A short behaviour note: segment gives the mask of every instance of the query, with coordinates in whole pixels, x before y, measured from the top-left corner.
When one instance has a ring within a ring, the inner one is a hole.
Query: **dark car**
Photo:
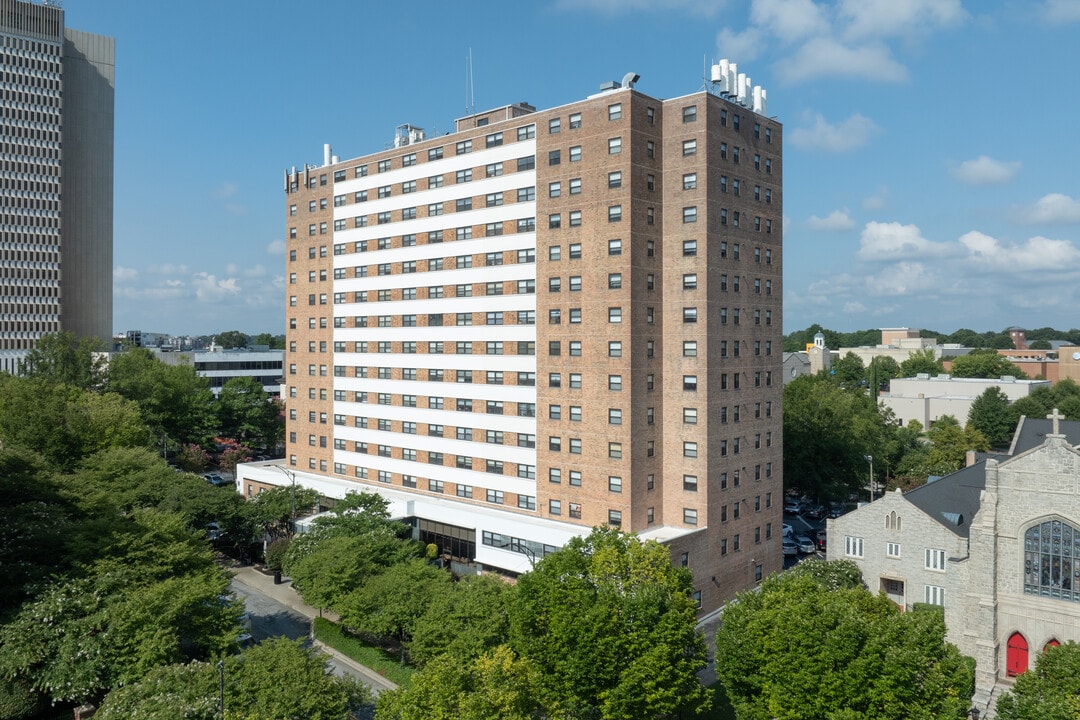
[[[815,535],[815,542],[818,550],[824,552],[826,549],[826,537],[827,535],[826,530],[822,529],[817,531]]]
[[[828,517],[832,519],[836,519],[843,515],[845,511],[843,506],[838,503],[832,503],[829,508]]]
[[[804,511],[804,515],[811,519],[820,520],[825,516],[825,508],[820,505],[812,505]]]

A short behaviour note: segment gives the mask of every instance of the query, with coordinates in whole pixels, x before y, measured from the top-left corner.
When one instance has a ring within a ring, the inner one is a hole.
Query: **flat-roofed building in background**
[[[114,39],[64,27],[64,13],[60,7],[15,0],[0,0],[0,66],[5,80],[0,86],[0,137],[4,146],[0,159],[0,371],[16,373],[21,360],[42,336],[62,331],[100,339],[106,349],[111,346],[112,322],[113,125],[114,111]]]
[[[391,149],[341,162],[325,147],[323,166],[286,170],[284,177],[287,242],[286,459],[239,467],[238,485],[247,494],[294,480],[331,498],[361,489],[389,498],[393,513],[412,522],[416,535],[473,567],[516,573],[594,525],[615,526],[667,544],[675,562],[692,567],[702,607],[708,611],[781,567],[782,445],[782,131],[779,122],[709,90],[662,101],[637,91],[632,74],[582,101],[541,111],[521,102],[459,119],[451,134],[428,138],[417,127],[401,126]]]

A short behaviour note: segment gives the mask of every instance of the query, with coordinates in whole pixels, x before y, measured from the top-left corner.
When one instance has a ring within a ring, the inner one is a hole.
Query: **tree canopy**
[[[933,349],[928,348],[911,352],[908,358],[899,364],[899,377],[914,377],[920,374],[938,375],[944,373],[943,363],[937,358]]]
[[[541,693],[551,710],[569,717],[626,718],[656,717],[701,710],[711,702],[711,693],[699,683],[695,673],[706,664],[705,642],[695,627],[696,604],[692,598],[692,579],[688,569],[674,566],[668,550],[653,541],[643,542],[612,529],[595,528],[587,538],[573,538],[564,548],[541,559],[532,571],[520,577],[510,616],[511,646],[520,655],[532,661],[540,673]]]
[[[1009,399],[1000,388],[993,386],[988,388],[975,399],[968,414],[968,424],[983,435],[991,446],[999,448],[1005,447],[1011,442],[1018,419],[1012,412]]]
[[[903,614],[885,595],[874,595],[863,588],[857,567],[849,562],[808,561],[785,573],[768,577],[756,591],[744,592],[725,607],[716,638],[716,669],[739,720],[819,720],[826,717],[847,720],[906,720],[910,718],[966,719],[973,687],[974,668],[945,637],[944,617],[939,608],[920,608]]]
[[[1080,644],[1069,642],[1056,647],[1049,647],[1037,656],[1035,667],[1016,678],[1015,685],[997,700],[996,715],[1001,720],[1074,720],[1080,716]]]
[[[103,345],[98,338],[78,338],[68,330],[54,334],[45,335],[36,342],[35,348],[29,351],[20,366],[20,376],[41,379],[51,384],[62,384],[86,390],[99,389],[104,381],[106,362]]]
[[[866,485],[869,470],[866,456],[880,457],[884,452],[892,428],[874,400],[861,388],[844,388],[824,376],[802,376],[784,385],[784,440],[785,486],[822,499],[843,500]]]
[[[215,423],[212,407],[213,399],[208,380],[197,375],[192,364],[168,365],[158,360],[149,350],[135,348],[113,356],[109,366],[108,389],[138,404],[154,438],[159,440],[164,436],[177,445],[186,443],[205,444],[215,433]]]
[[[954,377],[963,378],[998,378],[1004,376],[1010,376],[1020,379],[1027,379],[1026,374],[1017,366],[1011,362],[1005,357],[992,350],[974,350],[969,354],[957,357],[952,362],[951,373]]]
[[[251,377],[236,377],[227,381],[222,388],[213,407],[217,417],[219,435],[234,439],[250,447],[275,447],[280,440],[283,426],[280,420],[281,406],[268,395],[259,381]]]
[[[350,720],[352,711],[371,699],[371,692],[350,677],[339,677],[328,672],[324,657],[303,647],[299,641],[277,638],[262,642],[239,655],[224,657],[223,664],[225,717],[234,720],[250,718],[309,718],[315,720]],[[183,665],[175,664],[156,668],[134,682],[115,689],[107,695],[95,717],[104,720],[125,720],[136,717],[148,720],[170,720],[181,717],[193,720],[214,720],[219,717],[219,669],[217,663],[199,661]]]

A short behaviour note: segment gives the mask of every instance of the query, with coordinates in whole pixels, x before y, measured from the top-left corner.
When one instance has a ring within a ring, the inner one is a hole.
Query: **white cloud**
[[[847,208],[840,210],[835,210],[823,219],[813,214],[806,222],[806,225],[809,229],[827,231],[844,231],[853,229],[855,226],[855,222],[851,217]]]
[[[265,250],[267,254],[274,255],[284,255],[286,250],[286,242],[283,240],[274,240],[267,245]]]
[[[887,203],[889,195],[887,187],[883,186],[874,195],[866,197],[862,201],[862,207],[866,210],[879,210],[884,208]]]
[[[245,268],[242,273],[245,277],[264,277],[268,274],[266,268],[261,264],[257,264]]]
[[[795,54],[778,62],[777,67],[779,77],[786,83],[792,84],[819,79],[826,76],[856,78],[884,82],[904,82],[909,77],[906,68],[892,57],[890,49],[884,43],[870,43],[857,47],[849,47],[830,37],[818,37],[810,40],[797,50]]]
[[[918,258],[941,258],[956,253],[947,244],[930,241],[923,237],[918,227],[914,225],[902,225],[896,222],[887,223],[869,222],[865,226],[860,238],[860,248],[856,254],[860,260],[874,261],[906,260]]]
[[[953,26],[961,23],[969,17],[959,0],[841,0],[838,9],[839,16],[848,23],[843,32],[848,38],[881,37],[921,34],[939,28]]]
[[[1075,224],[1080,223],[1080,201],[1060,193],[1052,193],[1044,196],[1030,206],[1019,208],[1015,213],[1021,221],[1033,224]]]
[[[844,312],[850,314],[864,312],[867,308],[862,302],[856,301],[851,301],[844,304]]]
[[[160,265],[152,265],[146,269],[147,271],[154,274],[167,275],[187,275],[189,272],[188,266],[181,264],[164,263]]]
[[[743,63],[757,59],[764,45],[763,33],[757,28],[751,27],[739,33],[725,27],[717,33],[717,43],[718,51],[722,57],[734,58]]]
[[[971,231],[959,238],[959,243],[967,249],[968,255],[964,263],[977,266],[981,269],[993,272],[1009,273],[1014,272],[1030,272],[1051,273],[1064,270],[1073,274],[1075,268],[1080,268],[1080,251],[1071,242],[1036,236],[1019,245],[1006,245],[992,237],[977,231]]]
[[[796,128],[789,133],[788,141],[793,145],[805,149],[817,149],[833,152],[848,152],[865,144],[871,136],[879,131],[878,126],[870,119],[857,113],[837,124],[830,124],[820,113],[810,116],[813,122],[809,127]]]
[[[1014,179],[1021,166],[1019,161],[1002,162],[984,155],[975,159],[965,161],[950,170],[950,174],[959,182],[970,185],[989,185],[1006,183]]]
[[[136,280],[140,274],[136,269],[117,266],[113,272],[113,278],[115,283],[124,283]]]
[[[919,295],[940,289],[944,280],[938,269],[919,262],[902,261],[884,268],[876,275],[867,276],[866,290],[869,295],[890,297]]]
[[[227,199],[236,196],[239,191],[238,185],[231,183],[221,183],[213,192],[213,196],[217,199]]]
[[[750,19],[753,24],[766,29],[782,41],[789,42],[828,33],[829,25],[824,9],[811,0],[753,0],[750,12]]]
[[[1045,0],[1041,9],[1041,13],[1043,17],[1047,22],[1056,24],[1067,23],[1080,22],[1080,0]]]
[[[195,295],[198,301],[206,303],[214,303],[240,295],[241,289],[237,284],[235,278],[218,278],[210,273],[201,272],[195,274],[192,279],[192,284],[195,290]]]

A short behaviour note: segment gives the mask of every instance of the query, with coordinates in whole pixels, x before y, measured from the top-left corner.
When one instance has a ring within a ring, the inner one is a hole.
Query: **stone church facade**
[[[1080,422],[1062,422],[1056,413],[1046,420],[1022,418],[1008,454],[986,457],[964,469],[904,494],[896,491],[828,523],[829,559],[850,559],[859,565],[869,589],[884,592],[901,607],[909,610],[916,602],[943,605],[949,641],[976,660],[976,705],[987,718],[1001,693],[1010,687],[1015,676],[1033,667],[1038,654],[1049,645],[1080,640],[1080,448]]]

